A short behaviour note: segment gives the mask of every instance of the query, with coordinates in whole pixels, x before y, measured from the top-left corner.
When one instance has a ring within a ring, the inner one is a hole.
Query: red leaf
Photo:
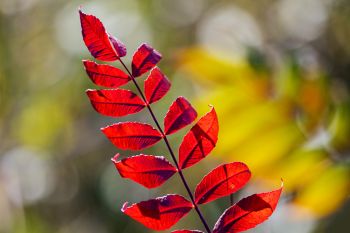
[[[226,210],[221,216],[215,225],[213,232],[214,233],[242,232],[252,228],[268,219],[271,215],[275,209],[279,200],[282,191],[282,187],[279,189],[271,192],[258,194],[253,195],[243,199],[237,203]]]
[[[140,150],[151,146],[161,140],[162,136],[159,132],[150,125],[136,122],[123,122],[121,123],[117,123],[106,127],[101,129],[102,131],[116,147],[125,150],[129,149],[130,150]]]
[[[169,109],[164,120],[164,122],[165,134],[169,135],[192,123],[196,118],[197,114],[195,110],[187,100],[183,97],[178,97],[172,104]]]
[[[178,222],[181,218],[185,216],[193,207],[192,203],[179,195],[173,194],[157,198],[131,205],[129,208],[127,205],[129,203],[125,203],[122,209],[122,213],[123,212],[135,220],[139,222],[149,228],[155,230],[164,230],[168,229]]]
[[[144,82],[145,94],[147,100],[150,104],[159,100],[164,96],[165,96],[168,91],[169,90],[171,85],[169,81],[166,77],[160,70],[158,67],[155,67],[151,72],[150,74]]]
[[[127,53],[127,51],[125,45],[119,40],[113,36],[108,34],[110,42],[111,42],[116,52],[118,57],[124,57]]]
[[[134,93],[128,90],[119,89],[99,90],[92,90],[88,89],[86,92],[90,100],[92,105],[96,111],[102,114],[107,116],[118,117],[124,116],[135,113],[141,111],[145,107],[145,103]]]
[[[100,20],[96,17],[92,15],[88,15],[79,10],[81,24],[83,39],[88,49],[93,57],[102,61],[114,61],[118,59],[118,57],[124,56],[125,51],[121,52],[122,51],[121,47],[125,47],[119,42],[117,47],[115,42],[113,38],[111,43],[109,36]],[[116,51],[115,47],[119,48]],[[114,47],[111,46],[113,42]]]
[[[168,161],[164,157],[160,156],[144,155],[143,154],[123,159],[121,161],[117,161],[119,154],[117,154],[112,160],[121,177],[130,179],[142,185],[147,188],[153,188],[157,187],[161,185],[177,172],[177,169]]]
[[[183,169],[193,165],[201,160],[207,156],[214,148],[218,139],[218,131],[219,129],[217,116],[214,108],[212,107],[211,111],[202,117],[191,129],[185,136],[180,146],[179,151],[179,163],[181,168]]]
[[[133,56],[132,65],[132,76],[137,77],[150,70],[158,63],[161,58],[161,54],[154,49],[148,45],[144,43],[137,50],[134,54]]]
[[[244,163],[236,162],[227,164],[221,165],[216,168],[206,175],[202,180],[197,186],[195,192],[195,202],[198,204],[203,204],[217,199],[231,194],[237,191],[243,187],[247,183],[251,176],[250,170],[248,168]]]
[[[202,231],[196,230],[176,230],[174,231],[170,232],[172,233],[204,233]]]
[[[101,65],[91,61],[84,60],[83,63],[86,71],[91,80],[96,84],[101,86],[115,88],[125,84],[131,80],[130,76],[125,73],[121,70],[112,66],[108,65]]]

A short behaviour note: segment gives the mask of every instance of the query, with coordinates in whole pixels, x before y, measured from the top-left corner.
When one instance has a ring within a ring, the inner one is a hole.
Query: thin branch
[[[140,87],[137,83],[134,76],[132,74],[120,57],[119,60],[132,79],[132,80],[136,87],[141,97],[146,104],[147,108],[150,113],[152,118],[156,125],[159,131],[162,135],[164,141],[168,149],[177,169],[181,179],[187,191],[193,205],[194,205],[195,209],[201,220],[207,232],[207,233],[211,233],[211,231],[197,204],[195,202],[193,195],[185,178],[181,168],[179,167],[178,162],[169,142],[166,135],[165,134],[160,125],[159,122],[154,114],[150,105],[146,99]]]

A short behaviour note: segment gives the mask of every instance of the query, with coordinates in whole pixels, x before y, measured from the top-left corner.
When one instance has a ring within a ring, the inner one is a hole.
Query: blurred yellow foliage
[[[206,103],[211,103],[216,107],[220,121],[220,139],[214,154],[228,161],[236,160],[247,163],[256,179],[275,182],[282,177],[285,182],[286,191],[296,194],[294,202],[308,208],[318,216],[326,216],[335,210],[345,201],[349,194],[349,166],[338,165],[332,158],[332,153],[328,146],[318,139],[325,120],[329,106],[329,92],[325,77],[320,71],[316,70],[305,72],[297,70],[287,63],[281,68],[274,72],[266,70],[257,70],[244,60],[231,60],[226,56],[207,51],[200,48],[193,48],[185,51],[181,54],[180,69],[199,81],[205,90],[205,95],[199,95],[196,105],[202,115],[207,109]],[[340,124],[349,124],[349,118],[343,117],[339,123],[342,113],[339,109],[332,125],[333,131],[339,131],[343,128]],[[334,136],[334,141],[338,142],[346,139],[340,136],[339,140]],[[312,145],[312,139],[318,143]],[[347,135],[343,131],[340,135]]]

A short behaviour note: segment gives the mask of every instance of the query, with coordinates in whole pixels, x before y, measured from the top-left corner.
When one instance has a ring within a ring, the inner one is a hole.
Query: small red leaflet
[[[93,61],[83,60],[83,63],[86,71],[91,80],[97,85],[112,88],[116,88],[123,85],[127,83],[131,80],[130,76],[126,74],[126,73],[119,69],[109,65],[101,65],[94,62]]]
[[[114,49],[110,40],[110,36],[109,36],[100,20],[96,17],[92,15],[88,15],[79,10],[81,24],[83,39],[86,45],[92,56],[99,60],[104,61],[114,61],[121,57],[125,55],[125,52],[120,53],[118,54],[119,49],[115,50],[116,45],[117,41],[113,41]],[[126,47],[120,43],[119,47]]]
[[[197,204],[203,204],[231,194],[239,190],[250,180],[251,174],[248,168],[244,163],[238,162],[232,162],[234,163],[225,164],[221,165],[214,169],[202,179],[202,180],[197,186],[195,190],[195,200]]]
[[[190,210],[194,207],[192,203],[181,196],[176,194],[172,194],[145,201],[135,204],[128,207],[128,203],[125,203],[122,209],[122,212],[151,229],[156,230],[164,230],[168,229],[178,222],[181,218],[188,214]]]
[[[212,107],[210,112],[203,116],[191,129],[185,136],[180,146],[179,151],[179,162],[181,169],[189,167],[195,164],[207,156],[214,148],[218,139],[218,131],[219,129],[217,116],[214,108]]]
[[[144,155],[143,154],[123,159],[118,161],[119,154],[117,154],[112,160],[121,177],[130,179],[142,185],[147,188],[153,188],[157,187],[161,185],[177,172],[177,169],[172,165],[163,157],[160,156]]]
[[[143,43],[137,50],[134,54],[133,56],[132,65],[132,76],[137,77],[152,69],[160,60],[162,57],[160,53],[147,44]]]
[[[184,127],[190,124],[195,120],[197,116],[197,112],[195,110],[187,100],[183,97],[178,97],[172,104],[169,109],[164,120],[164,122],[165,134],[169,135],[174,133]]]
[[[159,132],[151,126],[152,125],[136,122],[125,122],[121,123],[117,123],[106,127],[101,129],[102,131],[116,147],[126,150],[139,150],[144,149],[151,146],[161,140],[162,136]]]
[[[279,200],[282,190],[282,186],[280,189],[270,192],[258,194],[253,195],[243,199],[237,203],[226,210],[221,216],[215,225],[212,233],[242,232],[252,228],[268,219],[271,215],[275,209]]]
[[[134,93],[128,90],[117,89],[103,90],[92,90],[88,89],[86,92],[90,100],[92,105],[96,111],[102,114],[107,116],[118,117],[124,116],[135,113],[141,111],[145,107],[145,103]]]
[[[158,67],[154,67],[156,68],[153,68],[150,74],[144,82],[144,88],[145,96],[149,104],[153,103],[159,100],[166,95],[166,94],[169,90],[171,85],[169,81],[166,76],[162,73]]]

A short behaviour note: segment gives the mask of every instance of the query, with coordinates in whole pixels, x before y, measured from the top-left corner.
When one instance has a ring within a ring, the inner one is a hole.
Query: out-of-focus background
[[[185,171],[192,188],[211,169],[223,162],[244,161],[251,169],[253,178],[247,187],[234,196],[235,200],[259,192],[269,191],[280,186],[280,178],[284,178],[285,188],[281,202],[270,220],[248,232],[261,233],[348,233],[350,228],[350,154],[350,2],[346,0],[190,0],[113,0],[108,1],[28,0],[0,0],[0,233],[121,233],[152,232],[122,214],[119,209],[125,201],[136,202],[168,193],[185,193],[176,175],[160,189],[148,190],[128,180],[121,179],[109,159],[119,151],[100,133],[99,128],[119,120],[100,116],[92,108],[84,92],[88,88],[95,88],[84,72],[81,59],[92,59],[82,41],[77,8],[82,4],[83,10],[100,18],[109,32],[127,44],[128,54],[124,61],[129,63],[134,51],[141,42],[148,42],[164,55],[159,66],[172,82],[172,89],[165,99],[153,105],[158,117],[162,119],[170,103],[179,95],[187,96],[201,115],[207,111],[210,103],[217,108],[221,130],[217,147],[205,161]],[[201,207],[211,226],[229,204],[229,199],[224,198]],[[177,224],[173,229],[188,227],[202,229],[200,222],[194,212]],[[152,123],[147,111],[120,120],[135,120]],[[145,153],[168,156],[162,142]],[[189,127],[169,139],[176,149]],[[123,151],[122,156],[134,155],[134,152]]]

